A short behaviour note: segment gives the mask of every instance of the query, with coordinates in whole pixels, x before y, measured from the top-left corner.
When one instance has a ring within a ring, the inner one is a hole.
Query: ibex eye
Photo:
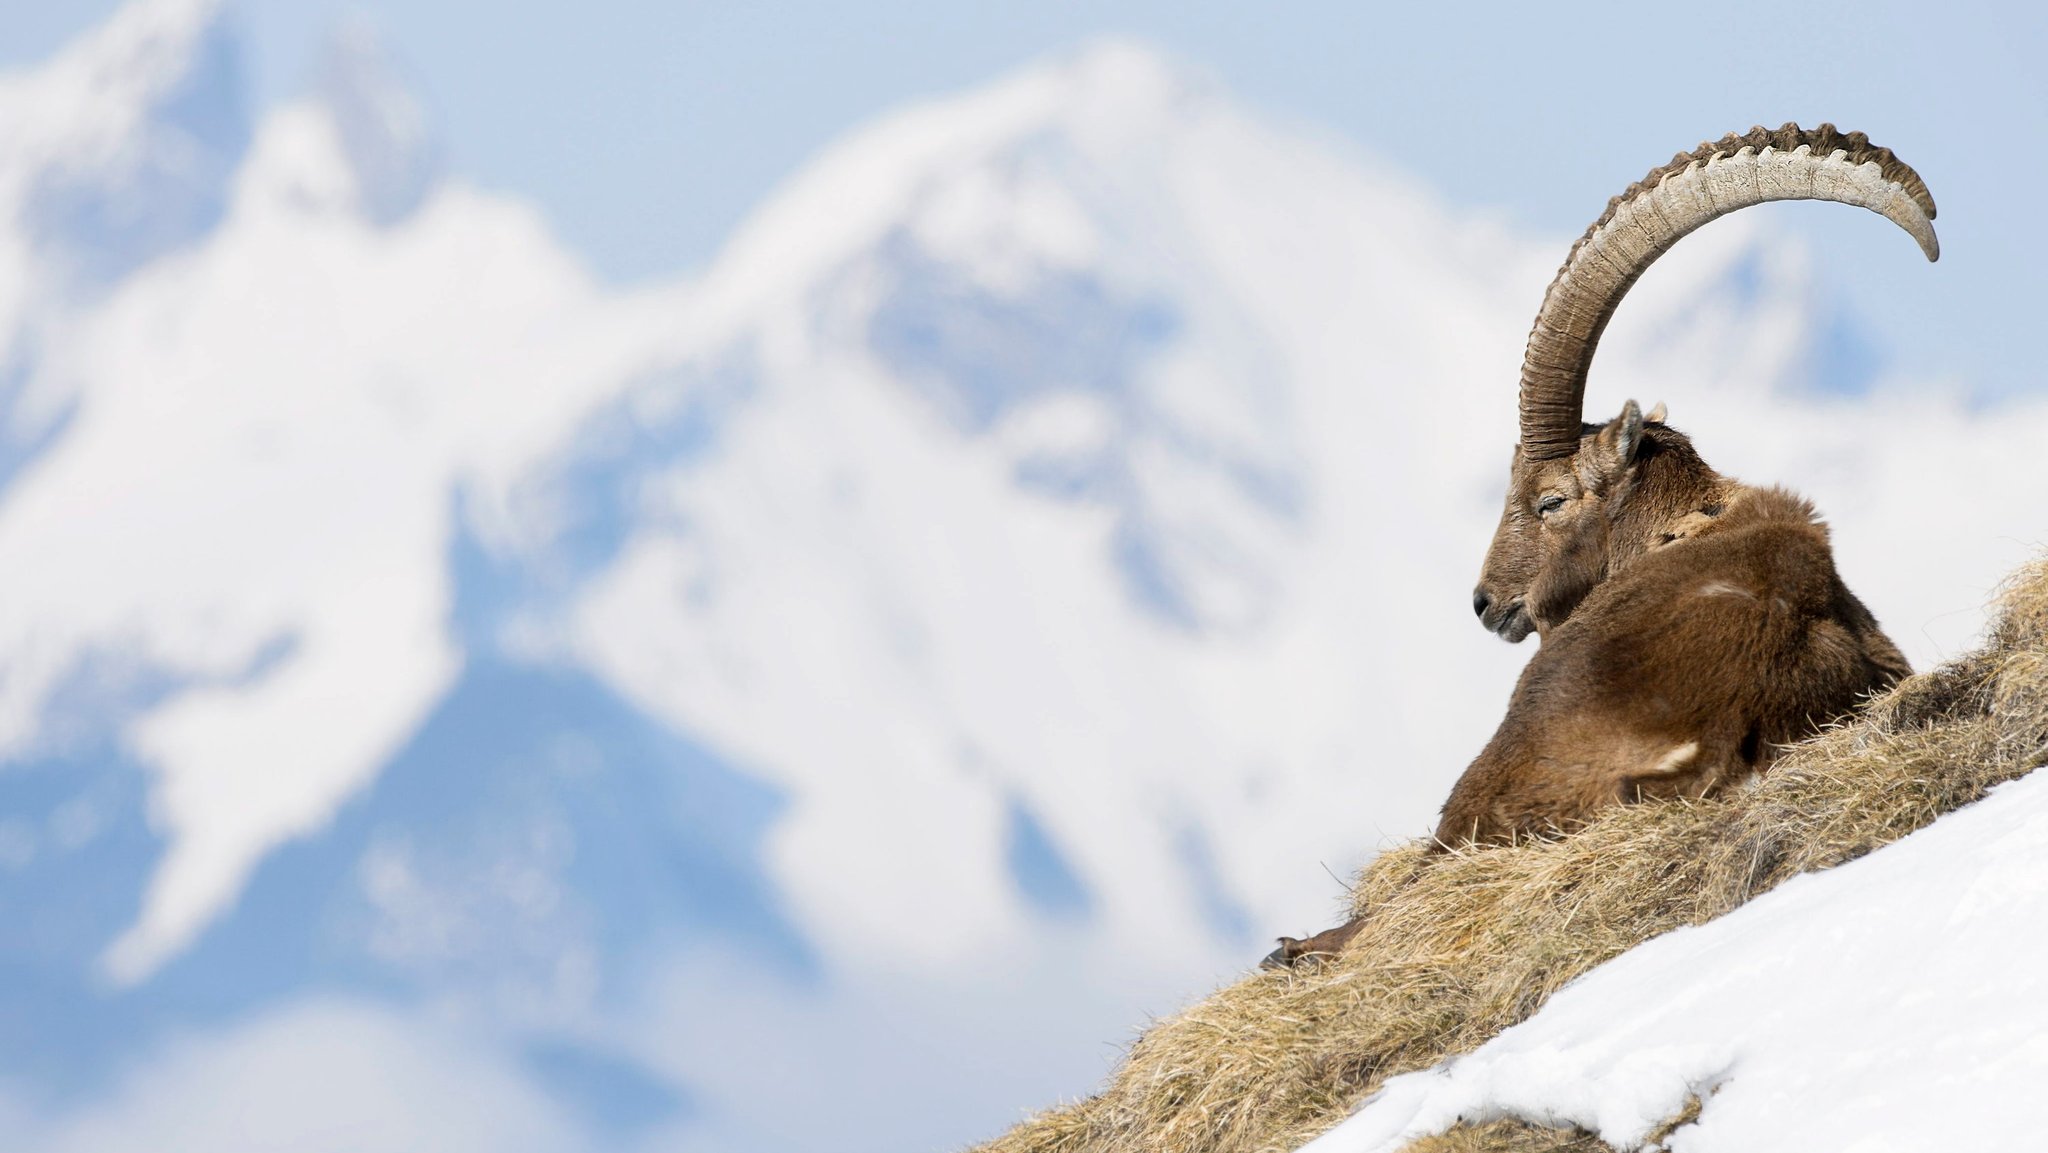
[[[1538,506],[1539,514],[1548,514],[1555,511],[1563,506],[1565,499],[1561,496],[1553,495],[1543,499]]]

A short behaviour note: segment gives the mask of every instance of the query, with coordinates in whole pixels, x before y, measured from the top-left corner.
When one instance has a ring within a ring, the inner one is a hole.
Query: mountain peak
[[[1085,42],[1072,51],[1049,62],[1043,69],[1063,76],[1075,98],[1074,103],[1096,107],[1111,103],[1119,107],[1163,110],[1178,102],[1213,95],[1218,89],[1205,71],[1148,42],[1124,37],[1098,37]]]
[[[187,70],[187,62],[204,53],[206,43],[226,31],[229,19],[221,0],[138,0],[124,7],[98,29],[72,43],[51,66],[53,70],[71,69],[91,73],[103,80],[125,82],[144,89],[175,82]]]
[[[249,133],[238,37],[217,0],[144,0],[126,7],[99,30],[76,41],[48,65],[0,89],[0,151],[15,153],[19,217],[37,251],[81,281],[101,284],[208,231],[223,214],[234,171],[247,148]]]
[[[1008,154],[1054,139],[1069,141],[1093,162],[1117,163],[1174,136],[1178,128],[1223,98],[1204,73],[1141,41],[1104,37],[967,91],[915,102],[847,135],[787,182],[741,227],[713,267],[712,279],[725,299],[737,305],[792,284],[807,284],[900,225],[934,181],[943,181]]]
[[[441,149],[410,69],[378,25],[364,16],[346,18],[330,39],[318,84],[318,97],[331,118],[340,148],[352,173],[361,210],[374,223],[386,226],[410,214],[427,196],[441,172]]]

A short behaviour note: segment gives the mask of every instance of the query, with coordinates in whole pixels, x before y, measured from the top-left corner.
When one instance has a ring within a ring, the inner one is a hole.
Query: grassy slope
[[[1426,867],[1420,843],[1384,853],[1359,879],[1353,903],[1371,919],[1350,950],[1335,962],[1297,973],[1257,973],[1146,1031],[1100,1094],[1033,1118],[980,1149],[990,1153],[1290,1150],[1329,1127],[1386,1078],[1469,1050],[1535,1011],[1566,982],[1652,936],[1722,915],[1796,874],[1844,863],[1907,834],[2048,760],[2048,560],[2011,579],[1990,642],[1968,657],[1903,682],[1847,723],[1798,747],[1754,784],[1710,800],[1625,806],[1567,838],[1453,855]],[[1603,1147],[1582,1135],[1495,1122],[1411,1146],[1436,1153]]]

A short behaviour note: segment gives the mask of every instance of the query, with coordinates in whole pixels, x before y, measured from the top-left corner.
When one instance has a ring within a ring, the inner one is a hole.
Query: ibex
[[[1771,200],[1820,199],[1866,207],[1899,224],[1936,260],[1935,205],[1920,177],[1890,152],[1825,124],[1810,133],[1790,124],[1774,132],[1759,128],[1683,153],[1619,195],[1574,247],[1547,292],[1526,347],[1520,390],[1520,441],[1512,458],[1506,502],[1471,603],[1483,625],[1513,643],[1536,631],[1542,642],[1517,683],[1504,721],[1449,794],[1435,838],[1436,851],[1569,831],[1609,805],[1649,798],[1697,797],[1766,769],[1784,746],[1813,733],[1911,671],[1906,661],[1836,572],[1827,533],[1810,504],[1783,489],[1751,487],[1715,472],[1697,455],[1689,438],[1665,424],[1662,405],[1645,417],[1632,399],[1605,425],[1582,423],[1582,397],[1592,353],[1622,297],[1653,261],[1689,232],[1728,212]],[[1356,920],[1303,941],[1284,937],[1271,963],[1340,950],[1362,923]]]

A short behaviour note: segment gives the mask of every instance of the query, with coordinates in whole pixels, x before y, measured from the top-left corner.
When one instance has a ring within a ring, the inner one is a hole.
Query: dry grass
[[[1613,1149],[1585,1130],[1549,1128],[1513,1119],[1505,1119],[1478,1125],[1458,1124],[1443,1134],[1410,1142],[1404,1153],[1613,1153]],[[1648,1135],[1644,1148],[1662,1148],[1666,1138],[1678,1128],[1697,1120],[1702,1107],[1701,1099],[1694,1097],[1678,1115],[1668,1120]]]
[[[1291,1149],[1332,1125],[1386,1078],[1467,1051],[1532,1013],[1572,978],[1655,935],[1720,916],[1797,874],[1838,865],[1904,836],[2048,760],[2048,561],[2041,560],[2009,581],[1990,643],[1975,654],[1901,684],[1843,725],[1797,747],[1767,776],[1719,798],[1621,807],[1570,837],[1427,860],[1419,843],[1384,853],[1359,878],[1353,903],[1370,921],[1342,958],[1302,972],[1255,974],[1147,1030],[1099,1095],[1037,1116],[981,1148],[988,1153],[1188,1153]],[[1441,1151],[1598,1149],[1585,1135],[1498,1123],[1461,1129],[1415,1148]]]
[[[1475,1126],[1460,1125],[1440,1136],[1421,1139],[1408,1146],[1407,1153],[1611,1153],[1610,1148],[1594,1136],[1581,1130],[1564,1130],[1539,1127],[1510,1120],[1503,1120]]]

